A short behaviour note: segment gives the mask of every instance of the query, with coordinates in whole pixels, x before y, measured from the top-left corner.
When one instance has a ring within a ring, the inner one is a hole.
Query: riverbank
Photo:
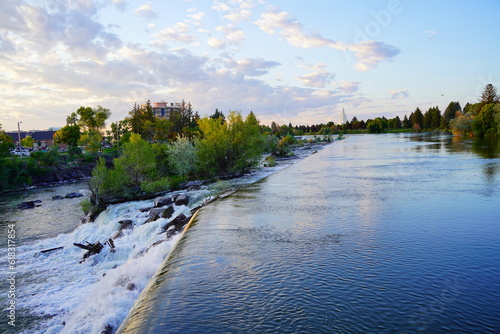
[[[105,330],[112,334],[125,318],[137,298],[179,239],[178,233],[189,219],[195,209],[228,193],[266,177],[320,150],[327,143],[314,143],[295,150],[295,155],[285,159],[278,159],[274,167],[262,167],[240,177],[212,182],[194,181],[184,184],[183,189],[162,194],[159,198],[137,201],[132,201],[111,205],[97,217],[93,223],[81,224],[74,215],[61,217],[55,214],[69,209],[79,211],[82,197],[63,201],[51,201],[52,196],[66,193],[68,185],[51,188],[46,194],[42,188],[15,195],[30,195],[22,200],[43,199],[42,206],[29,210],[18,210],[13,202],[3,220],[12,222],[16,229],[16,261],[18,292],[16,296],[16,327],[20,333],[44,332],[59,333],[100,333]],[[99,242],[104,246],[98,254],[93,254],[83,261],[84,251],[73,244],[94,245]],[[71,191],[86,192],[84,182],[71,187]],[[0,296],[0,303],[8,302],[6,296]],[[10,329],[0,324],[0,332]],[[0,266],[6,266],[5,258],[0,260]],[[109,239],[113,240],[114,249],[110,246]],[[45,249],[54,251],[42,253]],[[0,279],[6,278],[2,272]]]

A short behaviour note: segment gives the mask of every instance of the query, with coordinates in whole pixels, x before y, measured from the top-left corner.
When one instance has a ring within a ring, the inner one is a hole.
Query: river
[[[179,235],[167,239],[162,227],[180,214],[191,215],[191,209],[201,204],[208,198],[238,187],[250,184],[290,165],[294,160],[282,161],[276,166],[259,169],[248,175],[229,181],[223,181],[191,190],[173,192],[168,195],[181,194],[190,196],[189,206],[174,206],[175,211],[171,218],[162,218],[146,223],[150,217],[148,210],[142,210],[154,206],[153,200],[128,202],[111,206],[100,215],[94,223],[79,224],[83,215],[81,204],[85,197],[52,200],[52,196],[64,196],[73,192],[88,193],[84,182],[0,195],[0,279],[1,285],[0,304],[3,310],[0,326],[0,333],[62,333],[77,334],[100,333],[104,330],[113,333],[125,318],[139,295],[179,239]],[[98,241],[103,244],[121,228],[119,221],[132,221],[131,228],[123,231],[122,236],[115,239],[116,250],[111,251],[107,245],[102,252],[82,261],[83,250],[72,244]],[[34,209],[19,210],[16,206],[24,201],[40,201]],[[307,156],[320,146],[297,151],[297,157]],[[45,254],[40,251],[58,248]]]
[[[149,283],[120,329],[121,333],[499,333],[500,329],[500,155],[498,143],[463,139],[443,134],[386,134],[382,135],[353,135],[222,200],[202,208],[190,228],[179,241],[175,249]]]

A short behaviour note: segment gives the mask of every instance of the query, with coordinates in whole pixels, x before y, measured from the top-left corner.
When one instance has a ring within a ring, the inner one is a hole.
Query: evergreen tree
[[[491,83],[486,85],[480,99],[480,102],[485,103],[496,103],[500,102],[500,98],[497,92],[497,89]]]
[[[456,117],[457,112],[461,110],[461,108],[460,104],[457,100],[456,102],[450,102],[447,108],[446,108],[442,118],[442,122],[441,127],[447,130],[450,126],[450,121]]]

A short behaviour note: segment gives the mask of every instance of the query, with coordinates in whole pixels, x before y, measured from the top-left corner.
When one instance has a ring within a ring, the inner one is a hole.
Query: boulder
[[[122,220],[118,222],[120,225],[120,230],[129,229],[133,229],[133,221],[131,220]]]
[[[34,201],[27,201],[22,203],[17,206],[19,210],[20,209],[23,210],[28,209],[32,209],[36,206]]]
[[[189,203],[190,197],[186,195],[179,195],[175,200],[175,205],[177,206],[188,205]]]
[[[171,205],[168,207],[162,212],[161,217],[164,218],[168,219],[171,218],[175,211],[174,207]]]
[[[60,195],[56,195],[52,197],[52,200],[60,200],[64,199],[64,197]]]
[[[65,198],[74,198],[81,197],[84,195],[78,192],[72,192],[74,193],[70,193],[65,196]]]
[[[176,231],[180,231],[184,225],[188,223],[189,222],[189,218],[187,217],[182,213],[177,216],[171,221],[164,226],[163,227],[163,231],[167,231],[172,226],[174,226]]]
[[[144,224],[146,224],[157,220],[161,217],[158,215],[154,215],[152,216],[145,221]]]
[[[160,207],[173,204],[173,201],[171,197],[159,197],[154,200],[154,206],[156,207]]]

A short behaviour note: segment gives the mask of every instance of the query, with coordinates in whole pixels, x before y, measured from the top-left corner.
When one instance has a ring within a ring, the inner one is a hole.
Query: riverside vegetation
[[[285,156],[292,153],[290,147],[296,143],[295,135],[314,134],[328,138],[331,134],[354,133],[374,133],[408,131],[449,131],[457,135],[487,137],[500,135],[500,100],[496,87],[488,83],[476,104],[468,104],[462,109],[459,102],[450,102],[442,115],[438,107],[432,107],[424,113],[418,108],[402,120],[397,116],[391,119],[379,117],[365,121],[355,118],[345,124],[339,125],[332,122],[309,126],[288,124],[280,126],[273,121],[270,127],[260,124],[252,111],[245,119],[237,112],[230,112],[227,117],[217,109],[213,115],[203,118],[193,111],[191,104],[182,100],[181,107],[173,111],[168,119],[157,118],[149,102],[142,106],[135,105],[125,119],[111,124],[110,129],[105,132],[106,122],[112,112],[100,106],[96,108],[81,107],[67,117],[65,126],[55,133],[54,140],[67,145],[68,151],[60,155],[56,146],[46,152],[32,152],[30,157],[11,156],[8,150],[14,147],[13,139],[0,128],[0,191],[13,190],[65,180],[93,176],[88,184],[93,196],[85,208],[99,207],[113,201],[131,199],[169,189],[174,189],[185,181],[203,178],[226,178],[244,172],[257,164],[264,152],[270,153],[265,164],[274,165],[274,156]],[[28,147],[33,143],[26,137],[21,144]]]

